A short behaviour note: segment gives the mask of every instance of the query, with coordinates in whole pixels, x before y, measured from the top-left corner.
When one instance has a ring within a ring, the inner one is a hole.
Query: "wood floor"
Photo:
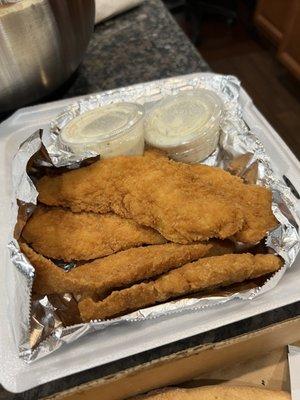
[[[258,108],[264,115],[289,146],[299,159],[300,157],[300,83],[292,78],[276,59],[276,52],[261,36],[247,30],[245,26],[239,21],[232,26],[227,26],[224,20],[210,17],[202,23],[198,41],[196,47],[215,72],[226,74],[232,74],[238,77]],[[175,17],[188,36],[192,36],[192,29],[183,14],[178,13]]]

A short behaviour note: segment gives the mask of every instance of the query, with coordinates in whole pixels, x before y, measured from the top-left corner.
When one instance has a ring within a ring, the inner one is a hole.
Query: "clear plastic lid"
[[[140,104],[122,102],[124,103],[116,103],[94,109],[77,116],[66,125],[60,133],[60,139],[61,143],[76,152],[89,149],[97,151],[104,156],[108,154],[112,156],[129,153],[134,154],[134,146],[141,147],[141,143],[144,142],[143,122],[144,110]]]
[[[60,135],[61,139],[65,144],[80,143],[85,144],[107,142],[105,141],[115,139],[127,134],[132,128],[143,116],[143,107],[134,103],[127,103],[117,103],[93,109],[82,114],[74,118],[62,131]]]
[[[168,150],[175,147],[191,144],[205,136],[216,135],[216,126],[218,126],[223,107],[220,97],[213,92],[205,89],[183,91],[176,95],[166,97],[161,100],[150,110],[145,123],[145,137],[147,142],[153,146]]]

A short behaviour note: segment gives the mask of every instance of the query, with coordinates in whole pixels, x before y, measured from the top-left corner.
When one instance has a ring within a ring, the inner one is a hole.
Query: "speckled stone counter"
[[[55,98],[81,95],[146,81],[178,75],[209,70],[208,64],[204,61],[159,0],[146,0],[144,4],[137,8],[97,26],[81,66],[75,75]],[[106,376],[167,355],[206,343],[212,343],[243,334],[300,315],[300,301],[298,303],[251,318],[149,351],[55,381],[21,394],[14,395],[0,390],[0,399],[36,399]]]
[[[70,88],[63,97],[69,97],[118,87],[183,74],[209,70],[208,66],[168,12],[160,0],[147,0],[144,4],[124,14],[97,25],[86,54],[74,82]]]

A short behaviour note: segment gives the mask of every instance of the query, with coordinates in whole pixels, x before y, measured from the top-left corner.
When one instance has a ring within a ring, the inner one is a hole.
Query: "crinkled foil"
[[[266,237],[266,246],[269,251],[278,253],[284,260],[284,266],[270,278],[234,286],[205,296],[193,296],[140,310],[124,316],[106,321],[93,321],[89,323],[81,323],[75,298],[69,294],[31,298],[30,294],[35,270],[20,251],[16,239],[9,244],[11,259],[22,282],[27,282],[20,287],[22,303],[15,328],[15,335],[18,341],[19,354],[27,363],[46,355],[59,348],[65,343],[70,343],[88,333],[127,321],[147,320],[184,310],[198,310],[224,303],[232,299],[250,299],[271,289],[278,283],[287,268],[291,266],[299,250],[298,222],[292,193],[286,185],[274,176],[269,160],[262,145],[243,120],[239,99],[240,83],[235,77],[212,74],[187,75],[133,86],[100,93],[78,101],[69,107],[44,130],[41,138],[38,131],[24,142],[15,158],[13,168],[15,197],[13,201],[14,215],[19,215],[14,235],[17,239],[21,229],[36,203],[37,195],[34,182],[43,172],[45,168],[76,168],[84,162],[89,162],[94,153],[86,153],[76,156],[60,146],[57,133],[75,116],[86,111],[112,102],[129,101],[144,104],[146,108],[166,95],[175,94],[182,90],[203,87],[214,91],[223,99],[225,110],[221,126],[220,142],[218,148],[204,163],[221,167],[244,178],[248,183],[256,183],[270,187],[273,193],[273,211],[280,224]]]

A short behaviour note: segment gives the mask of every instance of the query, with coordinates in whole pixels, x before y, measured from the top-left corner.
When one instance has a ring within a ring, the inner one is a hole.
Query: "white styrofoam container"
[[[10,392],[21,392],[53,380],[154,348],[268,311],[300,300],[299,282],[300,278],[300,257],[297,258],[294,265],[284,276],[276,288],[250,301],[235,300],[220,306],[195,312],[183,312],[154,320],[117,325],[82,338],[72,344],[67,345],[46,357],[28,365],[18,358],[8,308],[7,290],[12,290],[14,284],[6,285],[11,279],[10,269],[14,268],[10,261],[6,246],[11,229],[10,203],[11,193],[11,167],[12,159],[22,141],[36,130],[44,126],[69,104],[74,102],[74,98],[27,108],[18,111],[0,125],[0,220],[1,224],[0,249],[0,382]],[[244,119],[264,144],[266,150],[272,160],[272,165],[278,176],[286,175],[300,194],[300,163],[291,151],[270,125],[255,107],[250,97],[242,89],[240,98],[244,113]],[[300,213],[300,202],[297,208]]]

